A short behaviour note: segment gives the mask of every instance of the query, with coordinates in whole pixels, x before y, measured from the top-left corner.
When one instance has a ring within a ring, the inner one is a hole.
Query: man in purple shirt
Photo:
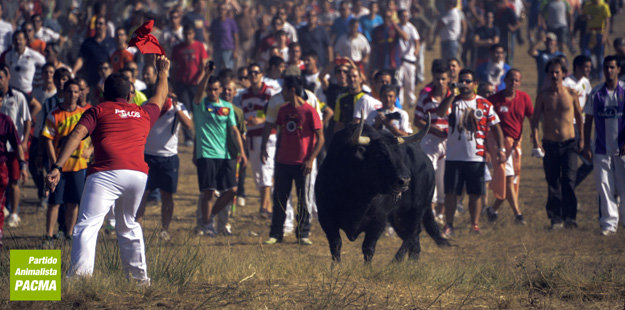
[[[24,152],[23,151],[16,127],[10,117],[6,114],[0,113],[0,248],[4,245],[2,243],[4,219],[4,214],[1,210],[5,207],[5,191],[8,185],[9,179],[9,175],[7,165],[7,163],[9,152],[7,152],[7,141],[17,152],[19,163],[20,171],[25,168]],[[3,103],[4,94],[0,93],[0,108],[2,107]]]
[[[232,18],[228,17],[229,11],[228,3],[221,3],[218,8],[219,17],[212,22],[210,26],[210,40],[214,48],[213,59],[217,69],[219,71],[225,68],[234,69],[234,62],[237,56],[238,37],[238,27],[236,23]]]

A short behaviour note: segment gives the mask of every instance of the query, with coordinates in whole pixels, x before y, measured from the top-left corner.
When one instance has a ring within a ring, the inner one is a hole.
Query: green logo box
[[[61,250],[10,250],[10,267],[11,271],[10,278],[10,301],[57,301],[61,300]]]

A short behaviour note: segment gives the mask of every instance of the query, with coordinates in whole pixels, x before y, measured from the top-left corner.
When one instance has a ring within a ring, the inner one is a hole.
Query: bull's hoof
[[[451,245],[451,244],[448,239],[442,238],[442,237],[435,240],[435,241],[438,246],[441,247],[445,246],[446,247],[450,247]]]

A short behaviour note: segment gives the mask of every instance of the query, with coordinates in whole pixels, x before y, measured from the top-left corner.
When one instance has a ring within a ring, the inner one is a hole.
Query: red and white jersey
[[[273,93],[273,89],[263,82],[261,89],[258,93],[254,93],[250,87],[241,93],[241,99],[240,104],[244,114],[244,117],[247,122],[248,136],[260,136],[263,134],[264,122],[256,125],[250,125],[249,120],[255,117],[260,117],[264,118],[266,114],[266,106]]]
[[[442,117],[437,114],[437,109],[441,102],[437,101],[434,97],[431,96],[431,91],[422,93],[418,99],[414,114],[415,118],[425,119],[427,114],[430,113],[431,122],[431,126],[435,127],[440,130],[446,133],[448,132],[449,123],[448,122],[447,116]],[[449,95],[450,91],[448,91],[445,97]]]
[[[485,143],[486,137],[490,127],[499,123],[499,119],[491,103],[486,99],[476,94],[473,99],[469,100],[456,99],[452,104],[451,112],[448,116],[449,124],[449,129],[447,143],[447,161],[483,162],[486,151]]]
[[[149,103],[139,106],[122,101],[107,101],[87,110],[83,115],[78,124],[86,127],[94,145],[94,163],[89,167],[88,174],[102,171],[128,169],[148,173],[148,167],[144,160],[144,148],[151,128],[157,120],[161,112],[157,104]]]

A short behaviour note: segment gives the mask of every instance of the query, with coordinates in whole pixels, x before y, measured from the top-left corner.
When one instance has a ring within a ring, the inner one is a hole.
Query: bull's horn
[[[359,127],[354,133],[352,137],[352,142],[357,145],[368,145],[370,142],[370,138],[365,136],[362,136],[362,132],[364,128],[365,121],[363,115],[364,117],[364,109],[361,109],[361,117],[359,125]]]
[[[426,126],[416,134],[410,136],[398,138],[398,142],[401,143],[407,143],[414,142],[419,143],[422,139],[428,132],[430,128],[431,122],[431,117],[429,112],[427,113],[426,122]]]

